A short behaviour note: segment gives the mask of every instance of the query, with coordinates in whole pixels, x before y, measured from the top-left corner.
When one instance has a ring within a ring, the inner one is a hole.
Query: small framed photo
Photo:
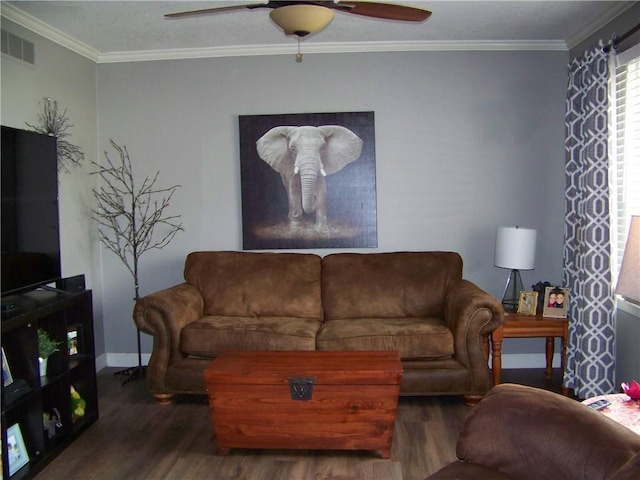
[[[2,360],[2,374],[3,386],[6,387],[13,383],[13,379],[8,363],[4,349],[2,348],[1,352]]]
[[[569,297],[569,289],[564,287],[546,287],[545,291],[545,295],[543,313],[544,317],[565,318],[567,317],[567,313]]]
[[[537,307],[538,292],[532,291],[521,291],[520,294],[517,312],[518,314],[535,316]]]
[[[7,429],[7,447],[8,459],[9,475],[10,477],[29,462],[29,458],[19,424],[15,424]]]
[[[81,353],[81,325],[73,325],[68,327],[67,332],[67,340],[68,352],[69,356],[77,355]]]

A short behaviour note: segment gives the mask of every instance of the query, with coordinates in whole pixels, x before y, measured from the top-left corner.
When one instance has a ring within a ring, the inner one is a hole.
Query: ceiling
[[[164,19],[163,14],[249,2],[209,1],[50,1],[1,1],[2,15],[11,20],[99,62],[122,61],[141,59],[281,53],[292,52],[297,48],[297,37],[287,37],[270,19],[266,9],[246,10],[180,19]],[[557,0],[553,1],[457,1],[456,0],[395,2],[427,9],[434,13],[425,22],[416,24],[368,18],[336,12],[334,20],[326,29],[302,40],[302,49],[308,53],[326,51],[341,52],[345,51],[453,49],[530,48],[565,50],[575,46],[613,18],[637,2]]]

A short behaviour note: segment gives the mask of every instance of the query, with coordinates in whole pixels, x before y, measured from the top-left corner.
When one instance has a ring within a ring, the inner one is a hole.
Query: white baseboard
[[[540,368],[546,368],[546,357],[544,353],[537,354],[502,354],[502,368],[505,369]],[[559,368],[561,363],[560,353],[554,353],[552,364],[554,368]]]
[[[539,354],[502,354],[502,369],[533,368],[546,368],[546,358],[544,353]],[[138,357],[136,353],[128,354],[107,353],[99,356],[96,360],[96,370],[99,371],[107,367],[127,368],[138,365]],[[553,359],[553,368],[559,368],[560,364],[560,353],[555,353]],[[150,358],[150,354],[142,354],[142,364],[147,365]]]
[[[98,372],[107,367],[107,354],[102,354],[96,358],[96,371]]]
[[[96,371],[99,371],[107,367],[126,368],[132,367],[138,365],[138,354],[136,353],[127,354],[113,353],[106,353],[96,358]],[[147,365],[151,355],[149,354],[142,354],[142,365]]]

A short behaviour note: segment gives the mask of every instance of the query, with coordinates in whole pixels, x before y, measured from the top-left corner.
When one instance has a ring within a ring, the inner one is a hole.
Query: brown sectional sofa
[[[148,388],[159,402],[169,402],[175,393],[205,393],[202,370],[223,350],[390,350],[399,352],[404,368],[401,389],[403,395],[463,395],[470,401],[476,401],[491,388],[486,349],[487,336],[503,322],[503,310],[499,301],[462,277],[462,259],[457,253],[447,252],[340,253],[321,256],[300,253],[194,252],[187,256],[184,273],[185,282],[141,298],[134,308],[134,321],[140,330],[154,337],[153,349],[147,370]]]

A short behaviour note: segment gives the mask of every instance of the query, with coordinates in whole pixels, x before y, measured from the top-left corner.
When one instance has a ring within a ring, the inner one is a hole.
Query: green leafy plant
[[[45,359],[49,357],[52,354],[59,351],[59,347],[63,342],[54,341],[44,329],[38,327],[38,344],[39,356]]]

